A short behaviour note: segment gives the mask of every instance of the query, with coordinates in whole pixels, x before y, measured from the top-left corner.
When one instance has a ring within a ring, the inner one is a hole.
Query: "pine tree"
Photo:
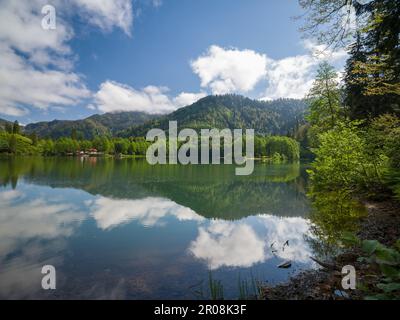
[[[368,8],[368,14],[367,26],[360,30],[358,35],[356,44],[353,45],[347,65],[346,87],[347,97],[346,101],[350,107],[352,118],[373,118],[385,113],[396,113],[400,115],[400,48],[399,44],[400,22],[400,0],[374,0]]]
[[[367,75],[362,73],[358,73],[354,72],[357,63],[366,61],[366,54],[363,50],[363,47],[361,41],[361,36],[358,34],[356,42],[350,46],[349,56],[350,56],[346,63],[345,78],[344,76],[345,86],[345,105],[350,108],[349,113],[352,118],[361,119],[367,118],[370,110],[374,104],[376,99],[372,99],[367,97],[363,94],[363,88],[366,86],[362,79],[364,79]]]
[[[18,122],[17,120],[13,123],[12,132],[14,134],[20,134],[20,127]]]
[[[77,140],[77,131],[74,127],[71,132],[71,139],[76,140]]]

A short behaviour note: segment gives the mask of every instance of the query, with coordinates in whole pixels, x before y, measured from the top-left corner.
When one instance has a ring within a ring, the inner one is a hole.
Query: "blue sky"
[[[208,94],[239,93],[258,99],[273,99],[283,97],[302,98],[309,88],[321,57],[315,55],[318,46],[311,41],[302,39],[298,29],[302,22],[291,19],[302,13],[296,0],[161,0],[86,0],[22,1],[0,0],[0,46],[0,53],[4,58],[0,64],[0,117],[25,123],[56,119],[75,119],[98,113],[130,110],[152,113],[166,113],[191,103]],[[43,30],[40,23],[45,15],[41,13],[42,6],[49,3],[55,7],[57,20],[56,30]],[[326,57],[340,69],[345,59],[345,52],[335,52]]]
[[[183,90],[196,91],[199,87],[199,80],[191,70],[189,62],[200,55],[211,45],[218,45],[224,47],[234,47],[268,53],[272,58],[281,58],[303,52],[300,42],[300,35],[290,17],[300,13],[297,2],[292,0],[252,0],[248,1],[216,0],[165,0],[159,8],[146,7],[134,23],[132,37],[127,37],[119,29],[110,34],[105,34],[98,31],[74,40],[72,44],[74,51],[79,54],[80,60],[77,65],[77,70],[90,77],[89,84],[94,89],[105,79],[111,79],[137,87],[143,87],[149,85],[165,85],[177,92]],[[94,55],[98,58],[93,60]]]

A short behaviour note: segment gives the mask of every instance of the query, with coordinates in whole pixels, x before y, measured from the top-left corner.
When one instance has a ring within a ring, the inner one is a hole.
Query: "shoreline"
[[[325,266],[315,270],[308,270],[301,272],[284,283],[273,286],[263,286],[261,290],[261,299],[266,300],[363,300],[366,293],[359,288],[355,290],[343,290],[341,283],[343,275],[341,273],[342,267],[346,265],[353,265],[356,270],[358,283],[368,287],[377,283],[377,279],[373,274],[376,270],[365,264],[361,263],[357,260],[363,253],[357,248],[344,249],[346,250],[331,259]],[[362,201],[367,210],[367,215],[359,220],[359,226],[360,228],[356,235],[362,240],[369,240],[373,239],[377,240],[383,244],[389,246],[393,245],[400,236],[400,202],[393,200],[388,200],[380,202],[366,200]]]
[[[146,155],[140,155],[118,154],[86,154],[82,155],[72,154],[56,154],[52,155],[34,154],[20,154],[0,153],[0,158],[26,157],[31,157],[54,158],[103,158],[126,159],[146,159]],[[285,160],[287,161],[275,162],[271,158],[265,157],[255,157],[253,158],[247,158],[247,160],[251,160],[264,163],[276,165],[285,164],[307,164],[311,161],[308,159],[301,159],[293,161]],[[219,159],[224,160],[224,156]]]

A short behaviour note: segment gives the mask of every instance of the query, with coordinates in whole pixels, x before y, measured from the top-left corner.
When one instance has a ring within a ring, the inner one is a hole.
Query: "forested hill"
[[[180,109],[170,114],[162,116],[158,115],[151,115],[141,112],[129,112],[109,113],[91,116],[85,119],[72,121],[64,120],[56,120],[48,122],[39,122],[26,125],[23,130],[25,134],[29,135],[34,133],[41,138],[50,138],[54,139],[74,136],[78,139],[92,139],[97,136],[120,136],[124,137],[137,136],[144,136],[152,128],[161,128],[167,130],[169,121],[176,120],[180,128],[192,128],[196,129],[207,128],[228,128],[232,129],[239,128],[253,128],[259,135],[285,135],[293,132],[298,125],[304,122],[304,115],[307,103],[303,100],[283,99],[271,101],[264,101],[254,100],[238,95],[219,95],[206,97],[189,106]]]
[[[122,131],[119,135],[124,137],[135,136],[145,136],[148,130],[152,128],[160,128],[167,131],[169,121],[177,121],[179,128],[187,128],[200,129],[205,128],[254,129],[257,135],[285,135],[292,132],[300,124],[304,121],[304,116],[307,105],[306,101],[302,100],[288,99],[282,99],[271,101],[264,101],[254,100],[238,95],[220,95],[218,96],[208,96],[189,106],[180,109],[170,114],[160,118],[154,119],[142,125],[135,126],[127,130]]]
[[[140,112],[121,112],[117,113],[108,113],[101,115],[94,115],[85,119],[72,121],[64,120],[56,120],[48,122],[41,122],[29,124],[24,128],[24,133],[29,134],[35,133],[40,137],[45,138],[49,137],[54,139],[62,137],[70,137],[71,135],[76,134],[77,138],[92,139],[97,136],[110,136],[114,135],[118,132],[132,126],[138,125],[155,118],[155,116]]]

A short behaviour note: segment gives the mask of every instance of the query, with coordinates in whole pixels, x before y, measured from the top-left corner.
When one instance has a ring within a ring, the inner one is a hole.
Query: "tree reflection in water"
[[[326,258],[338,253],[340,250],[339,242],[344,232],[357,232],[360,218],[366,215],[366,208],[360,202],[355,199],[347,192],[343,190],[341,191],[333,191],[313,192],[308,195],[311,201],[311,209],[309,217],[311,222],[311,226],[310,231],[312,235],[306,237],[315,254],[321,258]]]

